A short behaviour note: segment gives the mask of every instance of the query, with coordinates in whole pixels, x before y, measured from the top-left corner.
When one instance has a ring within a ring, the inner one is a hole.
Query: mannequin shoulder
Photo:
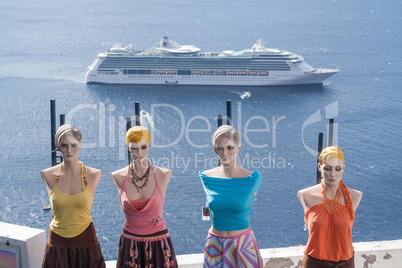
[[[354,209],[355,211],[356,209],[360,203],[362,198],[363,194],[362,192],[354,189],[348,188],[348,189],[350,193],[350,198],[351,198]]]
[[[118,170],[116,170],[111,173],[112,177],[124,177],[126,174],[128,170],[128,167],[127,166]]]
[[[57,175],[57,173],[60,167],[60,165],[56,165],[56,166],[51,167],[41,171],[40,174],[41,177],[44,183],[47,187],[49,190],[53,188],[55,183],[55,179]]]
[[[320,194],[321,196],[321,186],[322,185],[318,184],[310,187],[299,190],[298,193],[299,198],[302,197],[308,197],[314,195]]]
[[[99,169],[88,167],[86,167],[86,173],[85,173],[87,178],[91,180],[99,181],[101,177],[102,173]]]
[[[244,178],[242,177],[247,177],[254,173],[255,172],[242,168],[241,168],[239,172],[238,177]]]
[[[220,175],[221,168],[219,167],[217,167],[215,168],[203,171],[202,170],[202,174],[203,174],[210,177],[215,177],[219,175]]]
[[[158,179],[170,181],[170,180],[172,176],[172,170],[165,168],[154,166],[153,167],[154,171],[156,176]]]
[[[54,180],[60,167],[60,164],[49,168],[45,169],[40,172],[42,179],[49,180]]]
[[[349,191],[352,199],[355,198],[361,198],[363,194],[363,192],[361,192],[361,191],[349,188],[348,189]]]
[[[93,168],[86,166],[85,167],[85,171],[84,169],[86,180],[87,178],[89,188],[91,189],[93,195],[95,195],[95,193],[96,189],[101,177],[102,173],[99,169]]]
[[[321,185],[319,184],[300,190],[298,193],[298,197],[300,201],[300,202],[303,206],[304,210],[307,211],[307,209],[317,204],[321,201]]]
[[[119,188],[124,180],[126,174],[128,170],[128,168],[127,166],[123,168],[112,172],[111,174],[112,178]]]

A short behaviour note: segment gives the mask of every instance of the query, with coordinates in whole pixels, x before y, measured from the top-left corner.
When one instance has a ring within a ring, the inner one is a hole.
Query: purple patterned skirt
[[[172,243],[167,229],[148,235],[141,235],[133,234],[123,229],[120,239],[116,268],[154,268],[165,267],[169,268],[172,267],[176,268],[178,267],[176,258]]]

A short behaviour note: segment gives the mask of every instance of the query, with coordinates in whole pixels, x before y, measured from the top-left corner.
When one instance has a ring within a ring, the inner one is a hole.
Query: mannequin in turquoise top
[[[252,172],[241,167],[238,163],[236,157],[241,148],[240,137],[237,131],[232,126],[224,125],[217,129],[213,137],[212,144],[215,151],[221,163],[219,167],[204,171],[200,171],[200,177],[203,184],[206,195],[207,203],[210,209],[213,222],[210,232],[218,236],[227,237],[235,236],[243,233],[250,228],[250,217],[255,196],[261,184],[262,180],[261,174],[257,171]]]

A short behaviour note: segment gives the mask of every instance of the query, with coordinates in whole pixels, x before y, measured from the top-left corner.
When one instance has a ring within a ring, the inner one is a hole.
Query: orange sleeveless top
[[[350,194],[345,184],[341,180],[337,193],[334,199],[328,199],[325,194],[325,189],[322,182],[322,198],[323,202],[312,207],[306,212],[305,219],[309,232],[309,236],[305,252],[305,254],[317,259],[337,262],[341,260],[348,260],[354,256],[354,249],[352,243],[352,234],[351,230],[353,225],[354,217],[354,212],[352,202],[350,198]],[[341,205],[341,191],[342,189],[345,200],[346,206]]]

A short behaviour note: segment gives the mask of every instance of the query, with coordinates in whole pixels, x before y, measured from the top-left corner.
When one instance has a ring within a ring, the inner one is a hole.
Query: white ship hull
[[[286,85],[318,84],[322,84],[324,80],[336,73],[339,70],[331,69],[317,69],[313,71],[301,74],[287,74],[271,72],[270,71],[269,76],[213,76],[201,75],[197,76],[167,75],[125,75],[117,69],[114,74],[97,74],[97,70],[88,70],[86,76],[86,83],[93,84],[133,84],[156,85],[195,85],[240,86],[263,86]]]
[[[273,49],[266,49],[260,39],[251,49],[246,49],[242,51],[204,52],[199,52],[199,48],[192,46],[181,46],[164,36],[156,49],[144,50],[134,50],[131,46],[123,48],[118,45],[113,47],[105,53],[100,53],[94,63],[87,68],[86,83],[120,84],[170,85],[253,86],[320,84],[329,77],[340,70],[334,69],[315,69],[306,63],[302,57],[288,51]]]

